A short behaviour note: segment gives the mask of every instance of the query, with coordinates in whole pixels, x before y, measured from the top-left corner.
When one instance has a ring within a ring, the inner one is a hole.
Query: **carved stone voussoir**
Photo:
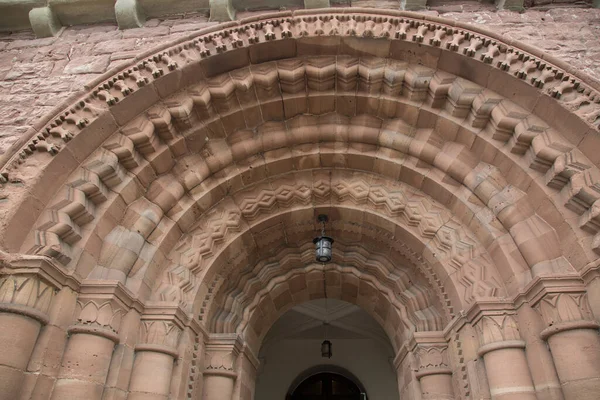
[[[38,152],[48,152],[54,156],[62,151],[71,139],[85,130],[99,117],[113,107],[117,107],[129,97],[167,75],[181,73],[188,64],[196,62],[203,64],[215,61],[215,57],[223,57],[229,52],[251,47],[257,43],[284,40],[290,41],[323,36],[357,37],[412,42],[417,42],[421,45],[459,54],[463,57],[498,69],[514,78],[519,79],[562,102],[568,101],[570,93],[575,92],[596,111],[598,91],[591,83],[571,71],[570,67],[530,48],[522,49],[512,43],[505,43],[500,35],[481,31],[471,26],[454,26],[423,16],[416,18],[411,14],[386,10],[386,18],[382,19],[380,12],[352,9],[330,9],[321,11],[304,10],[274,14],[258,21],[254,18],[203,30],[196,37],[162,46],[153,54],[136,61],[122,70],[101,78],[74,103],[47,119],[48,123],[15,153],[8,168],[3,169],[4,181],[11,167],[23,163],[24,159]],[[598,129],[593,112],[581,113],[581,118]]]

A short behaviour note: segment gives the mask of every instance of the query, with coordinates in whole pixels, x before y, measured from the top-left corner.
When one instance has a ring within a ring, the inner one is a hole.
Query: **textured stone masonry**
[[[5,154],[0,177],[0,327],[0,399],[86,400],[251,400],[261,367],[260,349],[270,328],[286,310],[311,299],[334,298],[359,306],[377,322],[390,340],[400,399],[597,400],[600,389],[600,87],[573,58],[565,62],[539,44],[520,42],[509,36],[524,28],[524,38],[544,35],[541,22],[536,32],[517,14],[494,13],[485,7],[454,14],[461,6],[444,6],[444,14],[496,19],[496,33],[485,32],[464,23],[406,12],[347,9],[272,13],[188,34],[187,27],[201,27],[205,20],[156,21],[128,35],[109,26],[65,30],[56,39],[34,42],[21,33],[4,50],[30,55],[9,64],[3,75],[7,96],[5,121],[17,130],[33,122],[17,151]],[[318,214],[329,215],[327,234],[335,238],[334,259],[329,264],[315,263],[313,242]],[[568,35],[558,27],[575,26],[579,35],[588,35],[595,22],[588,17],[580,26],[545,12],[537,17],[554,20],[554,35]],[[169,48],[144,48],[186,34]],[[31,110],[47,113],[36,123]],[[503,36],[498,30],[519,27]]]
[[[65,28],[57,37],[36,39],[31,31],[0,35],[0,107],[3,111],[0,115],[0,154],[4,153],[19,136],[40,117],[51,110],[88,82],[110,69],[133,58],[140,53],[189,33],[216,24],[201,15],[177,19],[149,19],[142,28],[120,31],[114,24],[103,24]],[[600,10],[585,8],[558,8],[545,11],[529,10],[524,13],[497,10],[491,5],[482,5],[478,3],[457,4],[434,6],[424,14],[440,16],[486,28],[492,31],[506,35],[507,39],[513,39],[535,46],[576,66],[589,75],[600,81]],[[360,1],[352,4],[359,7],[393,8],[396,2],[376,1]],[[252,12],[239,12],[238,19],[257,14]]]

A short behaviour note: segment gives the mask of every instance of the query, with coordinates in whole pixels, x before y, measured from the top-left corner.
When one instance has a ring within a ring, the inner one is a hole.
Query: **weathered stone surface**
[[[8,48],[0,99],[0,124],[10,136],[33,124],[36,135],[23,144],[0,176],[0,245],[16,255],[0,252],[0,312],[9,327],[1,344],[12,349],[7,360],[0,360],[0,391],[14,398],[54,385],[47,393],[51,399],[154,398],[198,398],[201,390],[205,400],[238,400],[239,381],[250,399],[260,364],[256,357],[271,326],[287,310],[310,299],[337,298],[363,308],[383,329],[385,346],[393,348],[401,398],[496,398],[508,393],[527,400],[562,391],[566,400],[595,400],[600,389],[599,290],[589,282],[598,279],[600,243],[600,170],[597,164],[599,92],[585,85],[592,83],[534,49],[508,41],[501,44],[463,26],[457,30],[434,19],[417,19],[407,13],[393,26],[385,13],[361,11],[361,16],[315,13],[261,17],[237,30],[235,24],[143,57],[138,54],[157,41],[100,27],[68,32],[48,46]],[[23,379],[29,365],[41,365],[51,335],[59,342],[65,329],[45,329],[51,294],[50,284],[78,292],[75,309],[60,318],[69,336],[63,355],[41,379]],[[331,217],[326,233],[335,238],[334,263],[315,263],[312,238],[320,232],[314,216],[324,212]],[[521,16],[504,11],[480,18],[521,38],[545,39],[542,32],[520,23]],[[49,121],[37,124],[36,119],[111,66],[116,70],[89,86]],[[151,24],[150,29],[163,28],[159,41],[185,36],[203,22]],[[556,24],[574,25],[584,37],[594,30],[558,12]],[[31,284],[28,261],[44,277]],[[552,353],[530,355],[531,348],[544,348],[546,340]],[[116,69],[135,57],[138,61],[126,70]],[[561,49],[559,34],[547,48]]]
[[[105,72],[110,60],[110,56],[96,56],[92,57],[79,57],[72,60],[67,64],[64,70],[64,74],[96,74]]]
[[[115,13],[118,25],[120,29],[138,28],[142,26],[145,20],[145,16],[141,8],[136,0],[118,0],[115,4]]]
[[[33,8],[29,13],[29,17],[32,28],[37,37],[49,37],[54,36],[57,34],[61,27],[60,21],[49,7]]]

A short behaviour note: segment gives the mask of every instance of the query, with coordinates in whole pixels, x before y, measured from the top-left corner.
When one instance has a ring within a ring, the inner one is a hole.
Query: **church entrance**
[[[273,325],[265,337],[258,355],[261,362],[261,367],[258,375],[255,398],[262,400],[366,400],[367,396],[371,399],[399,399],[397,373],[390,361],[394,356],[394,349],[382,326],[366,311],[358,305],[337,299],[329,298],[311,300],[295,306],[282,315]],[[326,340],[331,343],[332,355],[330,359],[322,354],[322,343]]]
[[[339,374],[326,372],[313,375],[306,379],[297,387],[289,398],[289,400],[362,400],[366,399],[366,394],[362,393],[357,384],[356,384],[349,379]]]

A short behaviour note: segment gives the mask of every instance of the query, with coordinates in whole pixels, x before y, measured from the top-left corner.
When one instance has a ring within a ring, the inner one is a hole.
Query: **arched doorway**
[[[326,374],[328,379],[337,376],[344,377],[338,383],[351,382],[359,388],[355,394],[368,393],[373,399],[395,399],[399,397],[396,371],[392,361],[396,353],[387,334],[373,317],[361,307],[345,301],[329,298],[308,301],[295,306],[282,315],[273,325],[264,339],[258,355],[262,365],[257,373],[255,398],[265,400],[279,400],[290,397],[293,393],[308,395],[309,389],[305,392],[297,390],[303,383],[317,375]],[[316,377],[312,382],[322,390],[321,396],[341,395],[332,381],[318,383]],[[332,343],[333,355],[330,359],[322,356],[320,346],[325,338]]]
[[[311,376],[301,382],[299,386],[295,388],[286,400],[366,400],[366,393],[361,392],[360,388],[356,383],[340,374],[328,372],[322,372]]]
[[[594,400],[600,388],[600,342],[598,338],[600,243],[597,147],[598,87],[539,51],[451,21],[404,13],[340,9],[266,15],[189,34],[86,87],[79,98],[34,126],[23,146],[4,158],[0,179],[11,194],[2,198],[0,312],[0,347],[3,358],[0,392],[19,399],[23,381],[30,392],[47,393],[55,400],[86,398],[100,400],[109,392],[130,400],[153,396],[213,400],[252,399],[260,364],[259,351],[270,328],[287,311],[300,304],[327,296],[359,305],[380,324],[393,348],[399,398],[488,398],[491,394]],[[336,243],[332,264],[315,264],[312,241],[318,213],[329,214]]]

